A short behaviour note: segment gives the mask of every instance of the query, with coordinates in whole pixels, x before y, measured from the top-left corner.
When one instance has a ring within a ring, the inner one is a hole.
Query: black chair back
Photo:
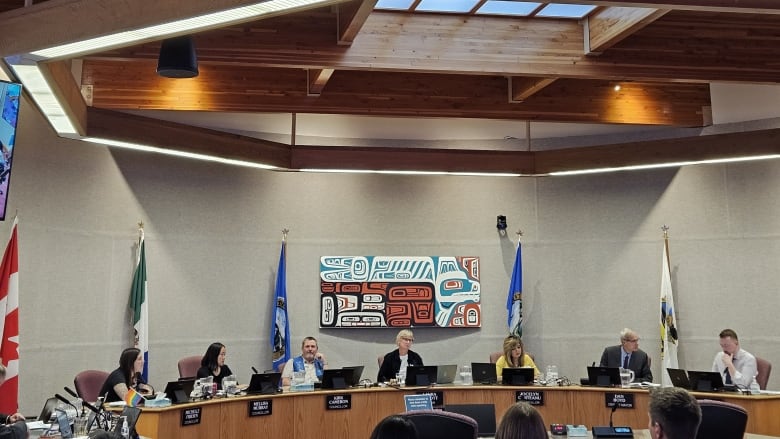
[[[699,400],[702,412],[702,421],[696,437],[698,439],[742,439],[745,432],[748,416],[747,412],[743,407],[733,404],[721,401],[711,400]]]

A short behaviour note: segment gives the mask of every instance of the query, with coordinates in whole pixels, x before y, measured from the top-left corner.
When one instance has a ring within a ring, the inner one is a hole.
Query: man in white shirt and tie
[[[723,383],[727,385],[735,385],[739,388],[748,388],[757,375],[757,363],[755,357],[748,352],[740,348],[738,337],[735,331],[731,329],[724,329],[719,333],[721,352],[716,353],[712,367],[712,371],[719,372],[723,379]]]

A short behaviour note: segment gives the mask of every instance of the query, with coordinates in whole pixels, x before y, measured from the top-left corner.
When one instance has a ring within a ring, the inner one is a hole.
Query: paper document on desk
[[[661,385],[660,384],[643,381],[644,382],[634,382],[629,384],[630,389],[631,388],[654,388],[661,387]]]

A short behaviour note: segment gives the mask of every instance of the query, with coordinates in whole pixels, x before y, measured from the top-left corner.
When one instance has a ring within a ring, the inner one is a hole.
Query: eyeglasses
[[[639,342],[640,339],[638,338],[634,339],[629,339],[623,340],[626,342],[632,343]]]
[[[410,342],[414,342],[414,339],[410,338],[402,337],[401,340],[406,341],[412,343]]]

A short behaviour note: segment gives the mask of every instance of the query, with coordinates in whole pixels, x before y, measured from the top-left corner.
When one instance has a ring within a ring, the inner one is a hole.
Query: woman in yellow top
[[[502,372],[505,367],[532,367],[534,370],[534,378],[538,379],[540,372],[533,360],[529,355],[524,352],[524,347],[522,341],[518,336],[511,335],[506,337],[503,343],[503,349],[504,355],[499,358],[496,363],[496,371],[498,379],[502,376]]]

